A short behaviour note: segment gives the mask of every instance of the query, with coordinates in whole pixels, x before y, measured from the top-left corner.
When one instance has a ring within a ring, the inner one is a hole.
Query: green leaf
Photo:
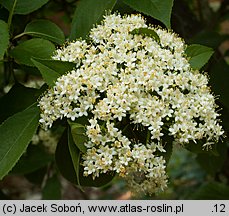
[[[54,44],[47,40],[41,39],[35,38],[37,39],[31,39],[21,43],[13,49],[11,50],[10,54],[18,63],[27,65],[28,66],[34,66],[32,61],[31,58],[35,58],[50,59],[53,54],[55,50],[55,48]]]
[[[124,0],[124,4],[125,3],[137,11],[141,12],[154,18],[160,21],[168,28],[170,28],[170,21],[173,4],[173,0],[140,0],[142,1],[136,0]]]
[[[208,152],[203,149],[203,143],[204,145],[203,141],[199,140],[197,140],[197,142],[190,141],[190,142],[185,145],[185,148],[189,151],[196,154],[205,153],[206,153]]]
[[[80,185],[79,173],[80,169],[80,160],[81,154],[80,156],[80,151],[76,146],[73,140],[72,135],[70,129],[68,129],[68,144],[69,150],[71,157],[74,168],[76,175],[77,185],[81,186]]]
[[[87,125],[91,125],[90,124],[88,120],[93,117],[92,114],[88,113],[90,114],[87,116],[78,117],[77,120],[76,118],[74,122],[79,124],[87,126]],[[69,124],[71,124],[71,121],[69,120],[70,121]]]
[[[116,0],[80,0],[78,4],[73,17],[71,31],[70,36],[70,40],[74,40],[77,38],[81,38],[79,37],[85,38],[86,36],[94,25],[99,23],[102,19],[106,12],[107,11],[112,10],[112,9],[116,3]]]
[[[41,92],[40,90],[32,88],[28,88],[24,86],[19,83],[16,83],[10,90],[7,94],[0,98],[0,123],[12,115],[25,109],[31,105],[32,104],[36,102]]]
[[[73,139],[75,144],[80,151],[84,153],[88,150],[87,149],[84,144],[88,139],[88,137],[86,135],[86,129],[84,125],[74,122],[70,121],[69,121],[68,122],[70,126]]]
[[[57,175],[53,175],[52,177],[47,179],[46,183],[42,191],[42,199],[45,200],[57,200],[61,199],[61,184],[59,179]]]
[[[134,9],[130,7],[121,0],[117,0],[117,2],[114,7],[112,11],[112,13],[114,13],[118,11],[122,16],[127,14],[131,14],[135,13],[135,10]]]
[[[36,104],[31,106],[23,111],[16,114],[9,118],[4,122],[0,126],[0,138],[1,142],[0,147],[0,179],[2,179],[13,167],[19,159],[24,152],[32,138],[38,126],[39,122],[39,109]]]
[[[74,184],[77,185],[77,176],[74,168],[73,161],[70,154],[68,144],[68,138],[67,129],[63,134],[57,146],[56,151],[55,158],[56,156],[56,162],[59,169],[62,175],[68,180]],[[91,175],[90,175],[86,177],[83,175],[83,171],[84,167],[80,166],[79,171],[79,176],[80,184],[81,186],[100,187],[110,182],[114,177],[114,173],[110,173],[102,174],[98,177],[94,179],[93,179]]]
[[[199,33],[194,35],[188,42],[190,44],[200,44],[209,47],[213,48],[215,51],[220,45],[220,44],[226,40],[228,40],[229,36],[227,35],[223,35],[215,31],[208,31],[204,30]]]
[[[198,154],[196,159],[199,164],[205,171],[211,175],[215,175],[216,173],[220,171],[226,159],[227,155],[227,147],[226,143],[220,143],[222,142],[215,144],[218,155],[206,154]]]
[[[8,24],[6,23],[2,20],[0,20],[0,60],[2,60],[7,49],[9,44],[9,37]]]
[[[49,40],[58,44],[63,44],[65,40],[65,37],[63,31],[54,23],[48,20],[37,20],[30,22],[25,28],[24,32],[20,35],[19,36],[25,35],[26,34],[31,35],[37,37],[41,37],[41,38]]]
[[[22,15],[28,14],[38,9],[47,3],[49,0],[16,0],[0,0],[0,3],[6,8],[10,11],[12,10],[14,2],[16,1],[16,5],[13,12],[15,14],[24,14]]]
[[[79,176],[80,182],[80,186],[89,187],[100,187],[105,185],[112,181],[115,176],[116,175],[112,172],[104,173],[99,175],[99,177],[97,177],[94,179],[93,180],[92,175],[90,175],[86,177],[83,174],[84,169],[83,166],[80,166]]]
[[[57,166],[62,175],[68,180],[73,183],[77,183],[76,175],[74,167],[69,150],[68,143],[68,137],[67,128],[63,133],[57,145],[57,146],[55,154],[55,158]],[[63,159],[64,157],[64,161]]]
[[[220,111],[222,121],[221,123],[222,127],[223,125],[224,131],[229,131],[229,109],[221,104],[220,107],[222,107],[221,113]]]
[[[186,49],[186,53],[189,58],[190,58],[189,61],[190,64],[193,69],[201,69],[208,61],[211,57],[214,52],[212,48],[201,45],[195,44],[191,44],[193,45],[189,45]]]
[[[53,60],[37,59],[32,59],[33,64],[38,68],[41,73],[43,78],[47,84],[51,87],[54,86],[56,79],[67,72],[72,70],[75,65],[74,63],[70,62],[65,62],[57,60]]]
[[[229,66],[225,61],[224,59],[221,59],[213,65],[212,66],[210,69],[210,85],[211,85],[213,90],[216,95],[221,95],[219,96],[219,100],[229,111],[229,96],[228,98],[229,92],[228,84],[229,82],[229,75],[228,77],[229,71]]]
[[[60,75],[64,75],[67,72],[72,70],[76,65],[75,63],[71,62],[63,61],[48,59],[41,59],[35,58],[34,60],[48,67],[56,72]]]
[[[207,150],[202,146],[206,143],[202,140],[196,140],[196,142],[192,141],[188,141],[190,142],[185,145],[185,147],[186,149],[191,152],[197,154],[208,154],[213,156],[217,156],[219,155],[216,145],[217,147],[217,143],[214,144],[212,149]]]
[[[35,171],[43,167],[44,167],[53,160],[53,156],[47,153],[47,151],[45,151],[45,149],[40,146],[30,145],[20,159],[14,167],[11,172],[11,173],[16,174],[27,174]]]
[[[44,80],[50,87],[53,87],[55,84],[55,82],[60,75],[60,74],[46,66],[33,59],[32,60],[33,64],[38,68],[41,73]]]
[[[202,186],[192,195],[191,199],[202,200],[228,200],[229,198],[229,188],[228,186],[221,183],[215,182],[210,182],[212,183],[207,183]]]
[[[131,34],[136,34],[150,37],[154,39],[157,43],[160,43],[160,39],[158,35],[154,30],[146,28],[136,28],[138,29],[134,29],[132,32],[131,30]]]

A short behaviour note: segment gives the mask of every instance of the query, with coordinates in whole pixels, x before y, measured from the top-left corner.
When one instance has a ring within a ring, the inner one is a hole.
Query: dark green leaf
[[[45,149],[40,146],[38,146],[30,145],[27,150],[26,152],[20,159],[14,167],[11,172],[11,173],[16,174],[25,174],[33,172],[45,166],[53,160],[53,156],[49,154],[45,151]]]
[[[62,136],[59,143],[58,143],[56,151],[56,162],[59,169],[62,175],[68,180],[73,183],[77,185],[77,178],[69,149],[68,144],[68,138],[67,129]],[[92,176],[85,177],[83,174],[83,168],[84,167],[80,166],[79,175],[80,185],[83,186],[100,187],[108,183],[114,178],[114,174],[112,173],[101,174],[101,175],[93,180]]]
[[[68,122],[70,126],[72,135],[74,142],[77,147],[81,152],[85,153],[87,149],[86,148],[84,144],[88,139],[86,135],[86,129],[84,125],[74,122],[70,121],[68,121]]]
[[[202,186],[195,192],[191,198],[193,199],[202,200],[228,200],[229,198],[229,188],[228,186],[221,183],[215,182],[211,182],[213,183],[207,183]]]
[[[110,172],[104,174],[100,174],[98,178],[97,176],[94,180],[92,177],[92,175],[90,175],[86,177],[83,174],[84,169],[83,166],[80,166],[79,178],[80,180],[80,186],[91,187],[100,187],[105,185],[112,181],[115,176],[115,174]]]
[[[189,61],[190,64],[193,69],[201,69],[208,61],[211,57],[214,52],[212,48],[201,45],[195,44],[191,45],[189,45],[186,50],[186,53],[189,58],[190,58]]]
[[[216,148],[217,143],[216,145],[216,143],[214,144],[212,149],[207,150],[202,146],[206,143],[202,140],[198,140],[195,142],[191,141],[187,144],[185,146],[186,149],[193,153],[198,154],[209,154],[213,156],[218,156],[219,154],[217,149]]]
[[[68,144],[69,150],[72,160],[72,161],[76,175],[77,185],[81,186],[80,185],[79,173],[80,169],[80,161],[81,155],[80,151],[76,146],[73,140],[72,135],[69,127],[68,132]]]
[[[160,43],[160,39],[158,35],[154,30],[146,28],[137,28],[139,29],[135,29],[130,33],[135,34],[139,34],[145,36],[151,37],[152,38],[158,43]]]
[[[36,37],[40,37],[54,42],[58,44],[63,44],[65,40],[65,37],[63,31],[54,23],[48,20],[36,20],[34,21],[33,21],[27,25],[24,31],[25,32],[20,35],[28,34]]]
[[[136,0],[124,0],[124,4],[125,3],[134,9],[152,17],[162,22],[168,28],[170,28],[170,21],[173,4],[173,0],[140,0],[142,1]]]
[[[227,148],[226,143],[220,143],[222,142],[215,144],[218,155],[208,154],[198,154],[196,159],[200,166],[208,173],[212,175],[214,175],[219,171],[220,171],[226,159],[227,153]]]
[[[219,96],[219,100],[229,111],[229,96],[228,98],[229,92],[228,84],[229,82],[229,65],[222,59],[213,65],[210,69],[210,85],[212,86],[213,90],[216,95],[221,95]]]
[[[75,64],[71,62],[65,62],[57,60],[53,60],[37,59],[32,59],[33,64],[38,68],[41,73],[43,78],[47,84],[51,87],[54,86],[54,82],[56,81],[58,77],[66,73],[67,72],[72,70],[75,66]]]
[[[45,185],[42,191],[42,199],[45,200],[57,200],[61,199],[61,184],[59,179],[57,175],[53,175],[52,177],[47,180]]]
[[[130,7],[121,0],[117,0],[117,2],[114,7],[112,11],[112,13],[114,13],[118,11],[121,15],[131,14],[135,12],[135,11],[134,9]]]
[[[196,154],[205,153],[207,152],[203,149],[203,144],[204,144],[203,142],[198,140],[197,142],[190,141],[189,143],[185,145],[185,148],[191,152]]]
[[[203,31],[197,34],[188,41],[190,45],[191,44],[200,44],[209,47],[213,48],[214,50],[218,48],[223,41],[228,40],[229,35],[224,35],[217,33],[219,32],[213,31]]]
[[[4,54],[6,51],[8,47],[9,41],[9,35],[7,22],[6,24],[4,21],[0,20],[0,60],[2,60],[4,56]]]
[[[21,43],[13,49],[12,49],[10,53],[12,57],[16,60],[16,62],[30,66],[34,66],[32,61],[31,58],[51,59],[51,57],[53,54],[55,50],[55,46],[51,42],[47,40],[41,39],[35,38],[37,39],[31,39]]]
[[[84,38],[88,34],[90,30],[93,26],[94,25],[101,21],[106,12],[107,11],[112,10],[116,2],[116,0],[80,0],[75,11],[72,22],[72,26],[70,36],[70,40],[74,40],[81,37]]]
[[[229,131],[229,109],[221,104],[220,103],[220,107],[222,107],[222,109],[220,113],[221,115],[222,123],[221,123],[224,129],[224,131]]]
[[[0,3],[6,8],[10,11],[12,10],[14,2],[16,1],[16,5],[13,12],[15,14],[28,14],[38,9],[47,3],[49,0],[16,0],[0,0]]]
[[[32,138],[38,126],[39,120],[39,109],[36,104],[18,113],[9,118],[4,122],[0,126],[0,138],[1,142],[0,147],[0,179],[2,179],[13,167],[19,159],[24,152]]]
[[[75,63],[71,62],[62,61],[49,59],[36,59],[38,58],[34,59],[36,61],[48,67],[56,72],[60,75],[64,75],[67,72],[72,70],[76,65]]]
[[[88,119],[92,118],[92,115],[90,114],[87,116],[83,116],[76,119],[75,120],[74,122],[79,124],[87,126],[85,125],[89,125],[89,123]],[[71,124],[71,121],[68,123]]]
[[[41,73],[44,80],[50,87],[53,87],[55,84],[55,82],[60,75],[60,74],[53,70],[48,67],[49,66],[44,65],[37,61],[33,59],[32,60],[33,64],[38,68]]]
[[[30,88],[28,88],[18,83],[16,83],[10,90],[7,94],[0,98],[0,122],[4,121],[6,119],[10,116],[14,114],[23,110],[28,107],[32,104],[36,102],[40,92],[38,89]]]
[[[72,162],[72,161],[68,146],[68,135],[67,130],[65,130],[60,139],[57,146],[55,154],[56,163],[58,168],[63,176],[68,180],[73,183],[77,183],[76,175],[73,163]]]

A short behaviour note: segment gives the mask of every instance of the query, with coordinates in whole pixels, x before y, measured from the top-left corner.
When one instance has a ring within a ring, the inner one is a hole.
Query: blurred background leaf
[[[0,3],[6,8],[10,11],[13,9],[13,5],[15,4],[15,7],[13,11],[14,14],[28,14],[38,9],[47,3],[50,0],[35,0],[31,1],[25,0],[0,0]]]
[[[8,27],[7,23],[6,23],[2,20],[0,20],[0,36],[1,34],[0,41],[0,60],[2,60],[5,52],[6,52],[7,48],[8,48],[9,40],[9,36]]]
[[[228,200],[229,198],[229,187],[221,183],[213,182],[209,182],[211,183],[206,183],[201,186],[192,196],[192,199],[203,200]]]
[[[57,200],[61,199],[61,184],[59,179],[57,175],[56,174],[51,177],[47,179],[46,183],[42,191],[42,199],[45,200]]]

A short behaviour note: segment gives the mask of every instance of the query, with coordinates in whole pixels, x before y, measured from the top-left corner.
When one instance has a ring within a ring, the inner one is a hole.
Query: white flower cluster
[[[102,23],[91,30],[89,37],[90,44],[83,40],[70,43],[61,49],[57,50],[54,59],[76,63],[76,68],[57,80],[54,87],[47,92],[40,100],[41,117],[40,122],[44,128],[51,127],[54,121],[65,117],[73,121],[82,116],[93,116],[89,120],[90,124],[87,128],[87,134],[89,141],[85,144],[87,151],[83,158],[83,164],[85,168],[85,175],[99,176],[99,173],[105,173],[109,171],[114,171],[127,178],[132,186],[147,192],[153,193],[159,189],[164,189],[166,185],[165,160],[156,153],[164,151],[161,142],[165,134],[173,137],[175,141],[181,144],[203,139],[207,142],[219,139],[223,132],[218,122],[214,97],[209,90],[207,76],[191,68],[185,53],[185,45],[182,39],[172,32],[146,25],[145,20],[139,15],[132,15],[124,17],[114,14],[105,17]],[[145,127],[150,134],[145,144],[123,135],[123,130],[117,127],[124,119],[128,119],[130,125]],[[132,33],[137,28],[148,28],[155,31],[159,37],[160,41],[146,35]]]
[[[88,149],[87,153],[83,157],[84,174],[87,176],[91,174],[95,177],[102,173],[106,173],[110,171],[114,171],[127,180],[132,190],[136,193],[145,192],[152,193],[156,193],[160,190],[162,190],[166,187],[167,179],[165,168],[165,161],[163,157],[156,156],[155,152],[158,150],[160,151],[164,151],[161,145],[153,143],[151,143],[144,145],[142,143],[134,144],[125,136],[123,136],[121,131],[116,128],[114,124],[109,121],[101,127],[96,119],[91,119],[90,124],[87,128],[87,135],[90,141],[85,144]]]

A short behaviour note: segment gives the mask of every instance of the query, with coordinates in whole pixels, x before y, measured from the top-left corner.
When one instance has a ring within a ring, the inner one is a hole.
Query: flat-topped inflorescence
[[[56,51],[53,59],[77,63],[75,69],[58,78],[54,87],[48,90],[39,101],[41,112],[40,124],[45,128],[50,128],[57,119],[67,118],[73,121],[82,116],[88,116],[89,123],[86,127],[86,133],[88,140],[85,144],[87,151],[82,157],[85,176],[90,175],[97,177],[102,173],[115,172],[128,180],[130,185],[138,192],[154,193],[166,188],[167,182],[165,159],[157,152],[163,152],[163,136],[171,136],[176,143],[185,144],[191,141],[203,140],[207,143],[216,142],[223,133],[219,121],[214,98],[208,86],[208,77],[197,70],[192,69],[185,53],[186,46],[183,40],[173,32],[158,27],[148,26],[141,15],[133,15],[122,17],[116,13],[104,17],[103,22],[92,29],[87,41],[81,40],[69,43],[64,47]],[[121,126],[124,120],[130,125],[140,126],[149,132],[145,144],[124,134],[124,130]],[[158,35],[159,40],[146,34],[134,34],[135,29],[151,29]]]

